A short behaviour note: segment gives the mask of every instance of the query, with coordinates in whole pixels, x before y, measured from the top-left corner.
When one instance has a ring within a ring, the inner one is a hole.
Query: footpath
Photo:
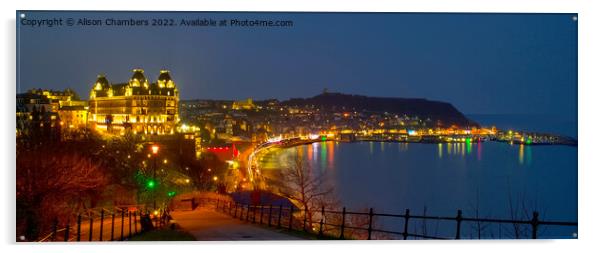
[[[266,228],[244,222],[222,213],[217,212],[213,209],[208,207],[199,207],[191,211],[173,211],[170,213],[174,220],[181,228],[194,236],[197,240],[204,241],[225,241],[248,240],[302,240],[303,238],[280,232],[276,229]]]

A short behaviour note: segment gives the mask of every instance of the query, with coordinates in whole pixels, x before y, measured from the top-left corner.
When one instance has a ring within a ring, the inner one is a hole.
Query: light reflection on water
[[[564,146],[531,146],[492,142],[429,144],[414,143],[368,142],[345,143],[322,142],[279,150],[265,157],[260,166],[270,168],[281,168],[292,156],[300,154],[306,158],[310,165],[335,184],[335,188],[341,203],[351,209],[371,207],[384,212],[399,212],[407,208],[418,211],[428,207],[429,214],[446,216],[454,213],[459,209],[463,209],[469,215],[476,202],[476,196],[480,196],[481,212],[491,217],[508,218],[507,204],[509,195],[526,197],[529,208],[546,210],[543,218],[559,220],[573,221],[577,220],[577,159],[577,148]],[[375,150],[374,145],[380,145]]]
[[[312,161],[313,163],[320,162],[319,167],[333,169],[335,166],[335,157],[336,151],[339,147],[339,142],[327,141],[325,142],[317,142],[310,145],[293,147],[291,150],[296,150],[298,155],[306,157],[308,161]],[[476,143],[440,143],[436,144],[437,159],[444,159],[445,155],[450,156],[457,156],[464,157],[472,154],[472,150],[476,145],[476,159],[481,162],[483,155],[483,145],[480,141]],[[517,155],[519,165],[530,165],[532,158],[532,147],[528,145],[519,144],[521,145],[508,145],[511,146],[518,146]],[[408,151],[410,147],[410,143],[396,143],[398,152],[404,152]],[[394,144],[383,142],[379,142],[380,149],[380,153],[384,152]],[[374,142],[368,142],[369,152],[371,156],[375,155],[374,148]],[[274,162],[268,159],[262,159],[263,166],[272,167]],[[280,164],[284,164],[288,161],[286,156],[278,156]],[[432,145],[430,144],[414,144],[417,145]],[[278,154],[270,154],[269,157]],[[446,152],[443,151],[444,144]],[[286,154],[286,151],[279,151]]]

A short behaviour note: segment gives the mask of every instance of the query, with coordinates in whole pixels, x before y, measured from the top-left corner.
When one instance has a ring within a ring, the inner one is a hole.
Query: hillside
[[[467,118],[450,103],[436,101],[432,101],[424,99],[404,98],[371,97],[328,92],[309,98],[294,98],[281,103],[289,106],[298,106],[303,107],[307,105],[314,105],[319,107],[324,110],[330,110],[335,111],[346,110],[376,112],[386,112],[400,115],[417,116],[422,119],[431,119],[433,123],[438,122],[443,126],[457,125],[458,126],[474,126],[479,125]]]

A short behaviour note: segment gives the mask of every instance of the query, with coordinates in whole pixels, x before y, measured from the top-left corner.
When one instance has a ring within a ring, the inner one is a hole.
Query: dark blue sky
[[[450,102],[463,112],[470,114],[553,114],[576,118],[577,100],[577,22],[573,20],[574,14],[418,14],[280,13],[195,13],[25,12],[27,19],[48,18],[99,18],[134,19],[173,18],[178,22],[181,18],[246,19],[292,20],[295,26],[286,28],[184,27],[76,27],[33,28],[18,25],[18,93],[32,88],[73,89],[86,99],[98,73],[105,73],[110,82],[124,82],[130,79],[132,68],[143,68],[148,78],[154,81],[162,67],[169,69],[181,92],[181,99],[203,98],[210,99],[276,98],[307,97],[319,94],[325,87],[332,91],[373,96],[402,97],[417,97]]]

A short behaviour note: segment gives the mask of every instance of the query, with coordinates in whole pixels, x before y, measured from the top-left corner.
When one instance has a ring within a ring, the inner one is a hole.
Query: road
[[[197,240],[204,241],[225,241],[248,240],[299,240],[304,239],[284,233],[278,232],[278,230],[265,228],[247,223],[231,217],[225,214],[217,212],[209,207],[199,207],[193,211],[173,211],[171,214],[175,221],[182,229],[187,231],[193,235]]]

